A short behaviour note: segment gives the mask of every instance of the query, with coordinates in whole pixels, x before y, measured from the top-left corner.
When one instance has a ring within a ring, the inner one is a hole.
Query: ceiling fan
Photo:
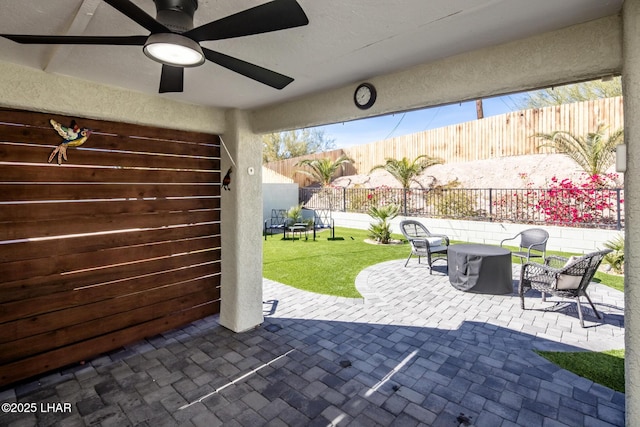
[[[30,44],[130,45],[143,47],[145,55],[162,64],[159,92],[183,92],[184,67],[195,67],[203,64],[205,59],[240,74],[276,89],[282,89],[295,79],[279,73],[201,46],[199,42],[226,39],[275,31],[307,25],[310,21],[296,0],[275,0],[200,26],[193,29],[193,17],[198,5],[198,0],[154,0],[157,14],[155,19],[149,15],[129,0],[103,0],[107,3],[149,31],[151,35],[131,36],[75,36],[0,34],[0,36],[19,43]]]

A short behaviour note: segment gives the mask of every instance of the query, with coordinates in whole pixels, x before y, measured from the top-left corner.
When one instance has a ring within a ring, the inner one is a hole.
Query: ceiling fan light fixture
[[[162,64],[181,67],[195,67],[203,64],[205,60],[204,55],[200,46],[197,42],[187,37],[174,33],[157,33],[149,36],[144,46],[143,50],[146,56]]]

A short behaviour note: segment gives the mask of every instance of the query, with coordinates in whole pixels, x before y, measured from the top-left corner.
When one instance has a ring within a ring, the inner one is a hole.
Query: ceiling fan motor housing
[[[193,18],[195,11],[198,7],[198,3],[197,0],[154,0],[157,12],[156,20],[161,23],[174,32],[181,33],[191,30],[193,27]]]

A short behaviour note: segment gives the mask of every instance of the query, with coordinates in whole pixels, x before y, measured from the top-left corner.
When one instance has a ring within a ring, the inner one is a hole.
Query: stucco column
[[[627,146],[627,170],[625,174],[625,342],[626,351],[625,364],[626,400],[626,425],[632,425],[640,419],[640,248],[640,234],[637,227],[640,227],[640,158],[640,0],[625,0],[623,7],[623,85],[625,142]]]
[[[226,116],[226,131],[222,138],[229,153],[222,146],[221,151],[221,173],[224,175],[229,167],[233,168],[230,191],[221,190],[222,278],[221,283],[221,304],[220,323],[225,327],[235,332],[242,332],[261,324],[263,320],[262,307],[262,186],[261,178],[262,144],[259,136],[251,132],[247,118],[247,113],[237,110],[230,110]]]

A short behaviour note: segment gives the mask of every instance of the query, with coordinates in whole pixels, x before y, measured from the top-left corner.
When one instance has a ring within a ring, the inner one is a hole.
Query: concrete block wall
[[[526,228],[544,228],[551,235],[546,249],[579,254],[584,254],[605,248],[603,244],[622,234],[622,231],[584,228],[549,226],[537,226],[525,224],[520,224],[442,219],[409,217],[423,223],[432,233],[448,235],[451,240],[498,245],[504,239],[512,237]],[[368,214],[336,212],[332,212],[336,226],[367,230],[374,221]],[[400,233],[399,224],[405,217],[398,217],[392,221],[393,232]],[[517,244],[518,240],[505,243],[513,245]]]

